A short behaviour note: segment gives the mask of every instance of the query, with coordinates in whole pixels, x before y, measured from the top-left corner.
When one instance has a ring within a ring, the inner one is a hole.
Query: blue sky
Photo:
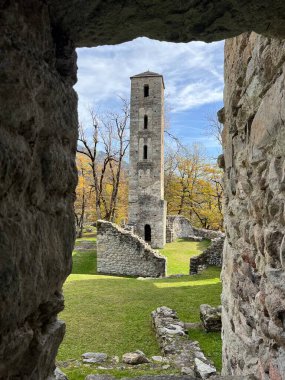
[[[201,144],[209,157],[215,157],[220,153],[221,149],[214,138],[206,135],[207,115],[216,113],[223,105],[223,41],[208,44],[201,42],[182,43],[178,44],[155,41],[142,37],[129,42],[113,46],[101,46],[94,48],[85,48],[77,49],[78,59],[78,81],[75,87],[79,97],[79,119],[84,125],[88,125],[88,107],[92,107],[101,112],[119,107],[120,101],[119,97],[130,98],[130,76],[149,70],[163,74],[166,89],[165,93],[170,123],[170,131],[182,140],[183,144],[191,145],[195,143]]]

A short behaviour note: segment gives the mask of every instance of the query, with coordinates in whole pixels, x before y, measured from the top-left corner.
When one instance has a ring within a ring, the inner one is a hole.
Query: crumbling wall
[[[192,226],[190,222],[186,217],[179,215],[168,215],[167,217],[166,236],[167,242],[175,241],[176,239],[181,238],[185,238],[190,236],[194,236],[194,234]]]
[[[225,112],[220,112],[220,118],[224,123],[223,141],[225,168],[225,225],[227,238],[225,242],[223,265],[223,314],[223,373],[228,374],[253,374],[257,380],[285,379],[285,274],[284,270],[285,244],[285,127],[285,42],[260,36],[253,33],[243,35],[227,41],[225,47]]]
[[[190,259],[190,275],[198,274],[198,273],[209,266],[213,266],[222,267],[223,249],[224,241],[225,237],[219,237],[217,238],[216,238],[211,241],[211,245],[199,255],[197,256],[192,256]]]
[[[75,76],[74,50],[67,39],[51,28],[48,9],[44,2],[31,0],[1,2],[0,43],[0,102],[1,106],[0,119],[0,301],[0,379],[20,379],[45,380],[53,373],[56,353],[65,331],[64,323],[57,320],[57,313],[63,309],[62,285],[71,269],[71,255],[74,239],[74,227],[73,206],[75,186],[77,179],[74,159],[76,147],[77,131],[77,97],[72,88]]]
[[[179,238],[184,238],[199,237],[205,239],[211,240],[217,238],[225,236],[221,231],[210,230],[199,228],[193,227],[189,219],[181,215],[167,215],[166,235],[166,239],[167,243],[174,241]]]
[[[224,233],[220,231],[204,229],[200,228],[193,227],[193,231],[195,236],[202,237],[200,238],[211,240],[219,238],[224,237]]]
[[[77,120],[76,110],[77,102],[72,86],[75,80],[75,55],[72,40],[79,46],[92,46],[122,42],[143,35],[157,39],[185,42],[195,39],[210,41],[233,36],[243,31],[254,29],[269,36],[284,36],[284,1],[250,1],[242,3],[238,0],[208,1],[180,4],[178,8],[176,2],[107,2],[87,1],[80,4],[74,0],[12,0],[1,2],[0,43],[0,103],[0,276],[1,280],[0,335],[0,378],[46,379],[53,369],[56,352],[64,331],[64,325],[56,320],[56,315],[63,306],[61,291],[62,283],[70,271],[74,232],[72,205],[76,180],[76,172],[74,163]],[[226,193],[225,206],[227,237],[224,253],[224,291],[223,295],[224,353],[224,373],[256,373],[259,379],[281,379],[285,371],[283,367],[284,359],[284,165],[284,42],[260,37],[253,34],[250,38],[241,36],[226,43],[225,131],[224,138],[226,181]],[[146,19],[145,8],[149,13]]]
[[[145,241],[136,235],[129,231],[127,231],[112,223],[102,220],[97,222],[97,269],[98,273],[147,277],[160,277],[166,275],[166,259],[156,251],[151,248]]]

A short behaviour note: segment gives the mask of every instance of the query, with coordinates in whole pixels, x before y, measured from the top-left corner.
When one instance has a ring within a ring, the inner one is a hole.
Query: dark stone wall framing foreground
[[[143,35],[151,38],[176,42],[196,40],[211,41],[230,37],[253,30],[270,38],[244,35],[227,43],[226,58],[225,125],[224,139],[226,196],[225,201],[226,239],[224,255],[224,291],[223,300],[224,340],[224,373],[263,373],[266,380],[271,376],[284,378],[284,266],[284,114],[284,43],[271,37],[285,38],[285,4],[284,0],[260,1],[221,0],[207,1],[190,0],[183,2],[143,0],[139,1],[17,0],[1,0],[0,5],[0,272],[0,378],[46,380],[53,372],[56,352],[64,333],[64,325],[57,321],[57,314],[63,307],[61,288],[71,269],[71,256],[74,240],[73,202],[77,178],[75,164],[77,129],[77,97],[72,87],[76,80],[76,60],[75,47],[120,43]],[[234,361],[235,347],[247,356]],[[245,329],[240,333],[239,326]]]
[[[58,47],[60,35],[54,40],[47,6],[42,1],[16,1],[1,3],[0,36],[0,102],[1,106],[0,119],[0,303],[0,379],[45,379],[53,372],[56,353],[65,331],[64,323],[57,320],[57,315],[64,307],[61,290],[64,281],[71,269],[71,254],[74,242],[74,228],[73,205],[75,188],[77,181],[75,158],[77,134],[77,97],[72,87],[76,74],[74,62],[75,55],[65,56],[64,47]],[[63,75],[63,62],[69,62]]]

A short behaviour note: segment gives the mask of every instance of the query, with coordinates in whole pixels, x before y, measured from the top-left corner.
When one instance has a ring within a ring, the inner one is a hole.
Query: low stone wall
[[[99,273],[134,276],[149,277],[161,277],[166,275],[166,258],[161,255],[150,247],[145,241],[131,232],[127,231],[112,223],[101,220],[97,222],[97,272]]]
[[[186,238],[195,235],[193,231],[192,224],[191,226],[190,220],[183,216],[177,215],[169,215],[167,217],[166,238],[166,242],[171,242],[179,238]]]
[[[210,247],[203,251],[203,253],[198,256],[194,256],[190,258],[190,275],[198,274],[200,271],[211,265],[219,267],[222,267],[222,263],[224,239],[225,239],[224,235],[221,236],[212,240]]]
[[[193,227],[189,219],[183,216],[179,215],[167,215],[166,236],[166,242],[169,243],[179,238],[183,238],[200,237],[203,239],[208,239],[210,240],[224,236],[224,235],[221,231],[217,231],[198,228]]]
[[[224,237],[224,233],[223,233],[220,231],[211,230],[198,228],[194,227],[192,227],[194,235],[200,237],[204,239],[212,240],[218,238]]]
[[[158,343],[165,357],[172,361],[178,370],[180,370],[182,374],[193,376],[193,378],[205,379],[212,378],[216,375],[216,369],[210,361],[204,355],[198,343],[190,340],[187,336],[187,331],[183,322],[179,320],[175,311],[167,307],[161,306],[151,313],[153,327],[155,332]]]

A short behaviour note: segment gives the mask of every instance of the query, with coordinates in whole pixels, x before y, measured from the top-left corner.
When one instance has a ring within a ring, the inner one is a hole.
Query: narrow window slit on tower
[[[148,154],[148,149],[147,145],[144,145],[143,150],[143,159],[147,159],[148,157],[147,158]]]
[[[149,95],[149,85],[144,85],[144,97],[148,97]]]
[[[150,243],[151,241],[151,228],[149,224],[146,224],[144,230],[145,228],[145,241]]]
[[[148,117],[146,114],[144,117],[144,129],[147,129],[148,127]]]

